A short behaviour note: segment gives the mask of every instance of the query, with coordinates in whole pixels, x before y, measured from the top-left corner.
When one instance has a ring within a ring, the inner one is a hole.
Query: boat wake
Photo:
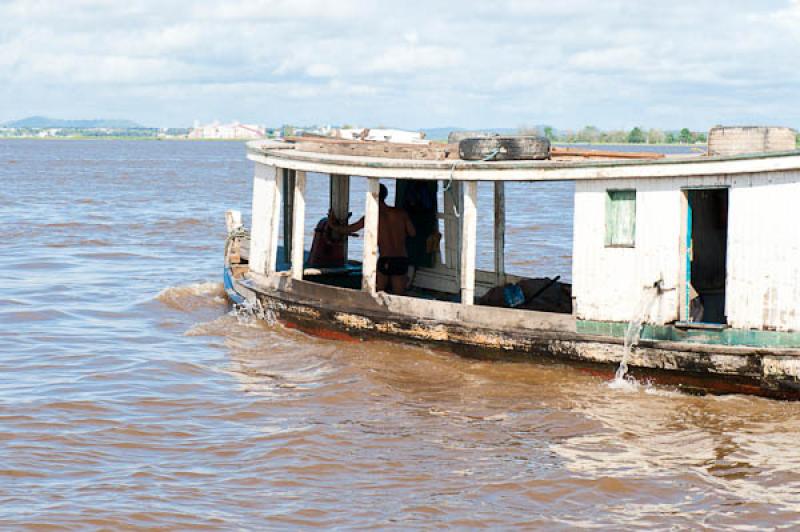
[[[190,312],[201,308],[216,307],[227,304],[222,283],[212,282],[205,282],[166,288],[157,294],[155,299],[173,309],[185,312]]]

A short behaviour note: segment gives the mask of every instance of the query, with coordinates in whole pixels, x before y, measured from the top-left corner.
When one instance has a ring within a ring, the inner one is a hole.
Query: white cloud
[[[709,0],[679,0],[660,4],[630,0],[546,2],[538,0],[369,2],[365,0],[195,0],[189,3],[181,0],[0,0],[0,121],[35,113],[74,117],[116,115],[122,107],[136,120],[161,124],[165,119],[189,122],[207,109],[220,119],[236,117],[266,123],[343,121],[418,127],[429,125],[497,126],[547,122],[563,127],[579,127],[587,123],[610,128],[638,121],[642,126],[702,128],[729,119],[800,125],[800,110],[794,105],[800,82],[796,49],[800,43],[800,0],[730,1],[723,7]]]
[[[192,2],[193,6],[192,11],[195,17],[229,21],[289,18],[347,19],[369,9],[368,3],[356,0],[227,0],[223,2]]]
[[[573,55],[568,61],[569,65],[582,70],[595,71],[607,71],[618,72],[628,70],[640,70],[646,67],[646,63],[649,59],[645,52],[642,48],[634,46],[628,46],[624,47],[619,47],[582,51]]]
[[[338,73],[338,69],[330,64],[319,63],[315,63],[308,66],[305,70],[307,75],[311,77],[318,78],[326,78],[335,77]]]
[[[435,46],[401,45],[391,47],[382,51],[368,63],[366,70],[372,72],[407,73],[413,73],[426,70],[456,67],[462,63],[462,52],[458,49]]]

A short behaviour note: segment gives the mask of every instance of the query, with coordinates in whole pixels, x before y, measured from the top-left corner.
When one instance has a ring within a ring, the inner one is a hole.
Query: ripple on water
[[[175,310],[188,312],[196,309],[200,307],[219,307],[226,304],[224,289],[222,283],[216,282],[206,282],[166,288],[157,294],[155,299]]]
[[[0,142],[0,159],[20,163],[0,165],[0,229],[4,241],[0,268],[0,528],[208,529],[283,527],[568,529],[797,527],[800,510],[800,405],[747,397],[692,397],[641,382],[630,390],[609,389],[608,381],[565,365],[550,363],[502,363],[463,359],[437,350],[376,341],[343,343],[317,339],[231,311],[219,281],[225,209],[249,206],[251,166],[238,143]],[[508,262],[530,274],[570,274],[572,186],[512,184],[509,195]],[[309,225],[325,213],[324,198],[314,196],[308,201]],[[531,190],[543,195],[555,209],[528,209]],[[352,180],[354,197],[364,197],[363,180]],[[478,245],[490,250],[490,229]]]

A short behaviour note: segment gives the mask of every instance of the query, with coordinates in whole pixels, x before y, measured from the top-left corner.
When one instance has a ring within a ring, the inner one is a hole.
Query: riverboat
[[[708,153],[679,156],[603,152],[553,147],[542,160],[500,160],[497,149],[482,160],[465,160],[455,144],[418,145],[314,138],[256,141],[247,144],[247,158],[255,163],[250,230],[245,231],[239,211],[227,212],[228,237],[224,263],[224,289],[234,303],[247,305],[261,315],[315,335],[341,340],[379,338],[418,343],[491,359],[556,361],[573,364],[589,371],[612,375],[624,358],[632,375],[694,391],[733,392],[792,399],[800,398],[800,242],[795,231],[800,200],[800,151],[795,148],[795,132],[786,128],[716,128],[710,131]],[[506,186],[510,183],[573,181],[574,185],[573,247],[570,285],[555,279],[525,279],[505,271]],[[413,218],[419,237],[409,250],[416,271],[406,296],[376,291],[380,181],[395,184],[396,202],[429,194]],[[363,249],[360,259],[325,265],[314,264],[306,248],[306,204],[308,194],[328,194],[331,211],[340,221],[349,219],[351,178],[365,178]],[[494,269],[477,269],[478,183],[490,182],[494,192],[490,218],[494,229]],[[312,190],[306,186],[308,172],[329,176],[328,190]]]

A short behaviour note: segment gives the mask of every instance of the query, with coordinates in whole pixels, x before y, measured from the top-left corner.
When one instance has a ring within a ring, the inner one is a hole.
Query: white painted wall
[[[276,167],[255,163],[252,200],[251,233],[249,263],[249,270],[262,274],[266,273],[268,261],[270,255],[271,231],[271,210],[273,190],[275,186]]]
[[[581,319],[617,321],[627,321],[632,319],[645,293],[644,288],[663,278],[665,288],[677,288],[680,278],[680,231],[681,193],[674,180],[654,179],[637,180],[611,180],[576,182],[573,263],[573,294],[576,298],[576,316]],[[636,239],[634,248],[605,248],[605,214],[607,189],[636,188]],[[667,291],[654,308],[653,320],[660,323],[677,319],[677,289]]]
[[[731,178],[729,225],[727,309],[730,325],[737,328],[773,328],[777,330],[800,330],[800,226],[800,172],[783,172],[762,176],[748,175]]]
[[[679,291],[684,257],[681,252],[682,188],[729,186],[729,221],[726,311],[730,325],[735,328],[769,328],[779,330],[800,330],[800,240],[797,229],[800,211],[800,171],[732,176],[576,181],[573,275],[573,294],[576,299],[576,316],[581,319],[617,321],[627,321],[634,317],[643,295],[643,287],[663,277],[665,288],[670,289],[657,302],[649,322],[666,323],[678,319]],[[636,248],[606,248],[604,243],[606,189],[637,189]]]

